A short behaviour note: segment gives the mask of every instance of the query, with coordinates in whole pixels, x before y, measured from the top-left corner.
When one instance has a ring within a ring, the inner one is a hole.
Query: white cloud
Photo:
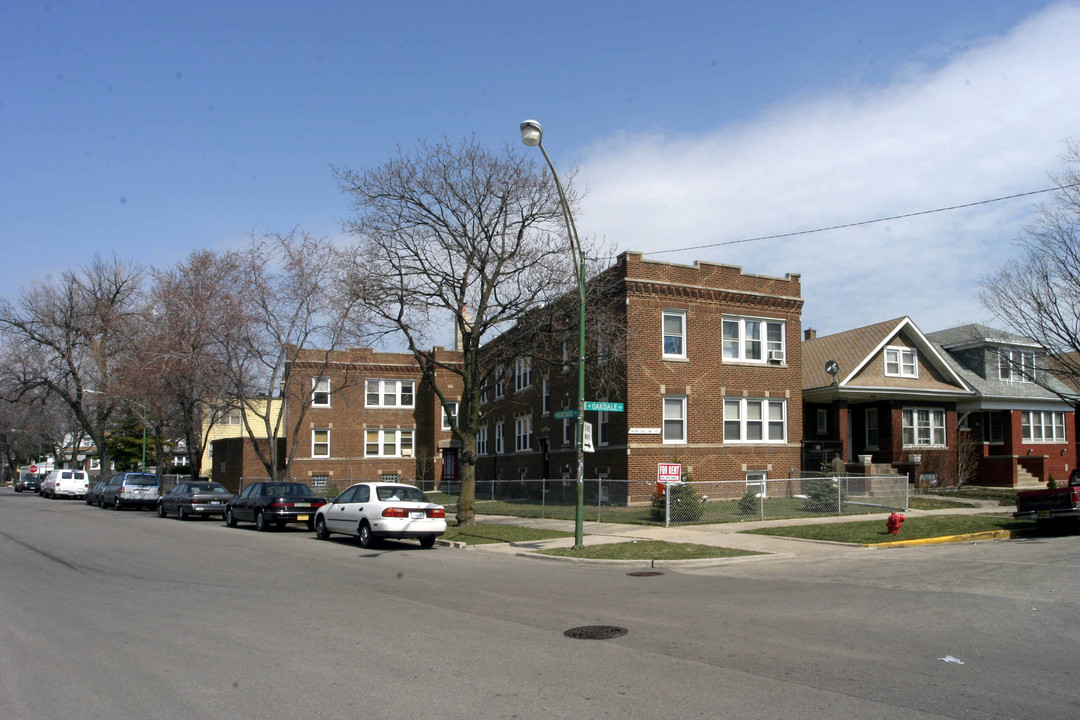
[[[612,137],[590,149],[577,177],[589,186],[578,226],[630,250],[651,251],[681,248],[810,229],[961,204],[1050,186],[1046,173],[1056,169],[1065,138],[1080,136],[1080,5],[1059,5],[1034,16],[1008,34],[958,51],[935,69],[906,67],[886,87],[851,89],[779,106],[744,125],[721,127],[704,135],[671,137],[660,134]],[[925,332],[967,322],[993,322],[978,301],[977,281],[1014,253],[1012,242],[1037,204],[1051,199],[1045,195],[825,233],[648,256],[658,260],[690,262],[696,259],[740,265],[750,273],[803,275],[804,322],[826,334],[909,314]]]

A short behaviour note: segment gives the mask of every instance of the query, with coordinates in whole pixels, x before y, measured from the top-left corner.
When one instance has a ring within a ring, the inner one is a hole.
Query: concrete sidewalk
[[[583,524],[585,546],[639,540],[691,543],[751,551],[765,555],[682,561],[656,561],[655,565],[706,565],[785,557],[827,557],[874,550],[850,544],[796,539],[746,533],[745,531],[761,528],[859,521],[876,521],[884,525],[889,512],[862,515],[821,517],[697,525],[682,525],[669,527],[608,523],[587,522]],[[574,537],[516,543],[479,544],[469,547],[477,551],[583,563],[618,563],[651,566],[654,561],[592,561],[537,555],[536,550],[574,546]],[[532,528],[557,530],[574,533],[573,520],[525,518],[511,516],[477,515],[477,522],[506,524]],[[1011,513],[1009,507],[987,504],[968,507],[933,510],[910,510],[903,514],[909,518],[937,515],[993,513]]]

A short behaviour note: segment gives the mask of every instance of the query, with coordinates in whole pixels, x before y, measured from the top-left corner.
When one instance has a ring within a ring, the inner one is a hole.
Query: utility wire
[[[658,251],[643,252],[642,255],[651,255],[687,251],[774,239],[778,239],[805,235],[856,227],[967,208],[1050,192],[1080,187],[1080,182],[1005,196],[947,207],[892,216],[813,229],[720,242]]]

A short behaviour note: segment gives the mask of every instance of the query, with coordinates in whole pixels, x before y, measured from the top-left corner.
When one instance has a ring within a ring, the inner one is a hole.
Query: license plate
[[[211,500],[210,505],[215,506],[219,505],[222,503],[219,501],[212,501]]]
[[[423,511],[410,511],[410,519],[422,519],[426,517],[426,513]]]
[[[310,503],[294,503],[294,507],[303,507],[305,508],[310,507]]]
[[[307,521],[309,519],[309,515],[303,514],[305,515],[299,515],[297,516],[297,520],[303,522],[303,521]]]
[[[1051,510],[1038,510],[1036,516],[1039,518],[1051,518]]]

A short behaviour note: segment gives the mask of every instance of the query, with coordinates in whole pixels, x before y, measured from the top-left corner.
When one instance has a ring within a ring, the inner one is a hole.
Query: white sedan
[[[422,548],[432,548],[437,537],[446,531],[445,509],[440,505],[431,502],[419,488],[410,485],[380,482],[362,482],[349,487],[333,501],[319,508],[315,517],[315,528],[318,539],[326,540],[334,533],[358,536],[361,547],[370,548],[385,538],[417,538]]]

